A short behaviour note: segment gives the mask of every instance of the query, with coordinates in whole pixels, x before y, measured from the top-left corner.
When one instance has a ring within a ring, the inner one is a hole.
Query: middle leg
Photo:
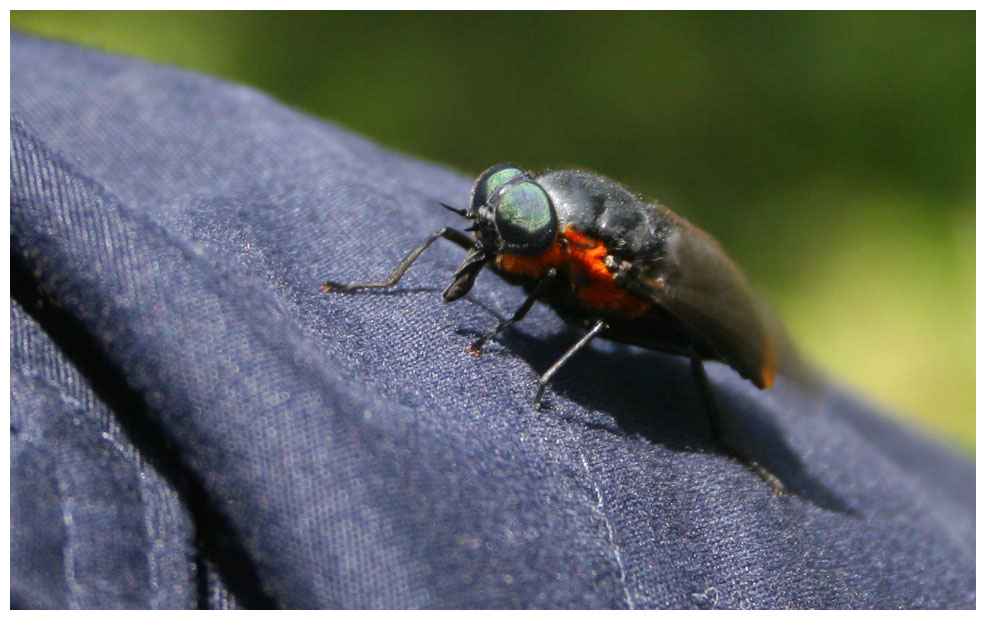
[[[497,326],[472,343],[468,349],[469,353],[475,355],[479,355],[486,344],[510,326],[524,318],[534,303],[545,291],[557,276],[557,269],[551,268],[546,271],[544,276],[535,286],[524,302],[515,312],[511,318],[500,322]]]
[[[534,403],[536,408],[541,408],[541,401],[546,388],[551,379],[557,371],[579,351],[589,344],[590,341],[608,328],[608,324],[600,319],[595,322],[587,333],[561,356],[539,379],[539,386]]]

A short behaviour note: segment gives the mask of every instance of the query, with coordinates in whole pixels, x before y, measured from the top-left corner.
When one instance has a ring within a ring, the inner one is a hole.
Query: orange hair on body
[[[575,289],[576,296],[583,305],[609,315],[624,318],[634,318],[646,313],[651,303],[627,291],[616,283],[614,275],[604,261],[609,252],[602,241],[589,237],[568,226],[549,249],[537,256],[525,256],[514,254],[501,254],[496,259],[497,267],[507,273],[539,280],[547,269],[554,268],[560,273],[567,273]]]

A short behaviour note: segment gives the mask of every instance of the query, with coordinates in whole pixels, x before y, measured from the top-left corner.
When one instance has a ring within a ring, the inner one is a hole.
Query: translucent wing
[[[755,292],[744,275],[712,236],[672,212],[667,212],[675,223],[666,241],[666,251],[660,261],[642,266],[626,285],[635,293],[661,306],[682,323],[722,361],[728,364],[742,376],[764,390],[771,387],[778,372],[783,369],[786,374],[801,374],[802,365],[798,360],[782,324],[766,303]]]

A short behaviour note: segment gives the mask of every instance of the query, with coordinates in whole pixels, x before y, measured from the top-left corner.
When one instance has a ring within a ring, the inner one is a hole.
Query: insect
[[[417,258],[435,241],[444,237],[467,250],[467,255],[443,294],[445,302],[457,301],[470,291],[480,271],[487,266],[511,283],[523,285],[529,295],[514,313],[470,344],[469,351],[476,355],[501,332],[523,318],[538,299],[545,301],[566,321],[587,326],[587,332],[541,375],[534,403],[540,406],[547,385],[560,368],[596,336],[687,357],[716,439],[726,449],[753,468],[778,491],[783,487],[773,475],[730,448],[703,364],[706,359],[723,362],[760,389],[770,389],[781,363],[791,352],[783,327],[711,235],[659,203],[647,202],[608,178],[583,170],[555,170],[536,175],[508,162],[487,169],[475,181],[468,210],[441,205],[469,220],[471,236],[452,228],[441,228],[410,252],[385,281],[342,284],[328,280],[322,287],[323,292],[346,292],[393,287]]]

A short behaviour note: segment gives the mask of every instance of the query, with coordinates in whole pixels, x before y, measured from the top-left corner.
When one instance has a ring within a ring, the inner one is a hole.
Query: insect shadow
[[[677,452],[704,452],[725,454],[715,441],[687,359],[628,346],[610,345],[604,350],[594,346],[582,350],[552,382],[546,405],[549,410],[558,399],[567,399],[590,411],[598,411],[611,416],[612,421],[580,419],[570,421],[591,428],[625,436],[638,436]],[[785,443],[783,431],[767,411],[752,411],[731,397],[727,387],[713,385],[717,406],[731,423],[729,431],[742,434],[740,444],[783,483],[786,493],[799,497],[825,510],[858,517],[856,509],[812,476],[796,453]],[[530,364],[534,372],[542,373],[580,336],[577,329],[569,328],[551,336],[534,338],[516,330],[501,335],[497,343]],[[467,336],[478,332],[467,328],[458,330]]]
[[[539,299],[568,321],[592,327],[542,371],[532,405],[537,407],[554,375],[574,357],[578,358],[576,370],[603,363],[602,358],[577,355],[595,337],[636,344],[657,351],[673,351],[688,357],[692,381],[674,383],[694,386],[716,445],[755,472],[777,493],[787,486],[811,495],[828,506],[836,505],[814,485],[791,450],[783,451],[782,433],[761,423],[752,436],[770,436],[768,457],[773,467],[746,444],[736,426],[728,407],[717,406],[702,360],[720,360],[759,389],[770,389],[779,368],[792,369],[787,335],[767,304],[760,299],[742,273],[710,235],[662,204],[647,202],[610,179],[582,170],[556,170],[534,175],[513,164],[499,164],[486,169],[474,183],[468,209],[440,203],[442,207],[470,221],[465,231],[446,226],[432,233],[397,264],[387,279],[350,282],[326,280],[320,289],[328,294],[393,289],[408,269],[433,243],[445,238],[468,252],[441,295],[446,303],[464,298],[473,288],[479,274],[488,266],[509,283],[524,285],[528,296],[510,317],[472,341],[469,352],[478,355],[488,343],[523,318]],[[615,404],[611,393],[603,399],[593,398],[596,390],[572,394],[593,409],[611,412],[623,431],[654,438],[655,428],[645,421],[657,418],[662,405],[651,398],[639,402],[648,405],[646,413]],[[630,391],[627,366],[619,372],[606,372],[608,390]],[[659,436],[669,446],[682,436]],[[786,471],[786,484],[771,470]],[[572,383],[560,382],[558,388],[572,390]],[[642,376],[636,386],[650,383]],[[683,437],[698,437],[694,430]],[[581,382],[577,390],[593,384]]]

